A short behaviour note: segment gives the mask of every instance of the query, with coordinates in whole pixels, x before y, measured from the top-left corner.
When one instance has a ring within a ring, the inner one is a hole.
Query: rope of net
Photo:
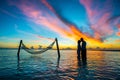
[[[50,49],[52,49],[53,45],[54,45],[55,41],[53,42],[47,47],[40,50],[37,50],[31,49],[27,47],[22,43],[22,49],[23,49],[27,52],[33,54],[40,54]]]

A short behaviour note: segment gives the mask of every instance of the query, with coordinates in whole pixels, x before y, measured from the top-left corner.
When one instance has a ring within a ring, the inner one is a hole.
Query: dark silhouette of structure
[[[20,40],[20,42],[17,54],[18,62],[20,59],[20,49],[22,44],[22,40]]]
[[[80,39],[82,43],[81,52],[81,54],[83,62],[86,62],[87,57],[86,52],[86,40],[85,42],[83,38]]]
[[[81,49],[80,42],[82,41],[78,40],[77,47],[77,57],[79,61],[80,59],[80,53]]]

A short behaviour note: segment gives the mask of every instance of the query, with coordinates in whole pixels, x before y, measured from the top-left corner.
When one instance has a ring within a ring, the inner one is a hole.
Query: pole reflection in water
[[[57,68],[59,68],[60,58],[61,57],[58,57],[57,62]]]
[[[21,58],[17,57],[17,69],[19,72],[20,68],[20,59]]]
[[[19,75],[19,72],[23,71],[20,65],[20,57],[17,61],[17,71]]]
[[[50,59],[48,60],[49,59],[42,58],[38,56],[31,56],[26,58],[28,58],[20,59],[19,57],[17,57],[17,65],[16,66],[18,71],[20,70],[20,66],[22,66],[23,64],[26,64],[26,66],[27,66],[31,64],[31,67],[32,65],[36,64],[39,68],[43,66],[39,64],[44,64],[46,62],[46,64],[45,65],[48,65],[52,63]],[[59,68],[59,64],[60,64],[60,57],[58,57],[56,62],[56,68]],[[21,62],[22,62],[22,65]],[[49,63],[47,64],[47,63]],[[52,66],[52,65],[51,65]],[[25,66],[24,66],[25,67]],[[44,66],[43,67],[44,67]]]

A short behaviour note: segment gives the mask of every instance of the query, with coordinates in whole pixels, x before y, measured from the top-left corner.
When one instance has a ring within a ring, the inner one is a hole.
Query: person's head
[[[78,43],[80,43],[80,40],[78,40]]]
[[[79,40],[84,41],[84,39],[82,38]]]

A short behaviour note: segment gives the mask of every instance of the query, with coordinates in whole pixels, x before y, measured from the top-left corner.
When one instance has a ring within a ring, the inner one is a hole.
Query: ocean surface
[[[60,59],[58,59],[57,51],[55,50],[51,50],[44,52],[45,53],[34,55],[36,54],[30,54],[23,50],[21,50],[20,55],[20,59],[18,62],[17,55],[17,50],[0,50],[0,80],[120,80],[120,52],[114,51],[87,51],[87,60],[85,65],[82,61],[78,61],[76,56],[76,50],[62,50],[60,51],[61,55]]]

